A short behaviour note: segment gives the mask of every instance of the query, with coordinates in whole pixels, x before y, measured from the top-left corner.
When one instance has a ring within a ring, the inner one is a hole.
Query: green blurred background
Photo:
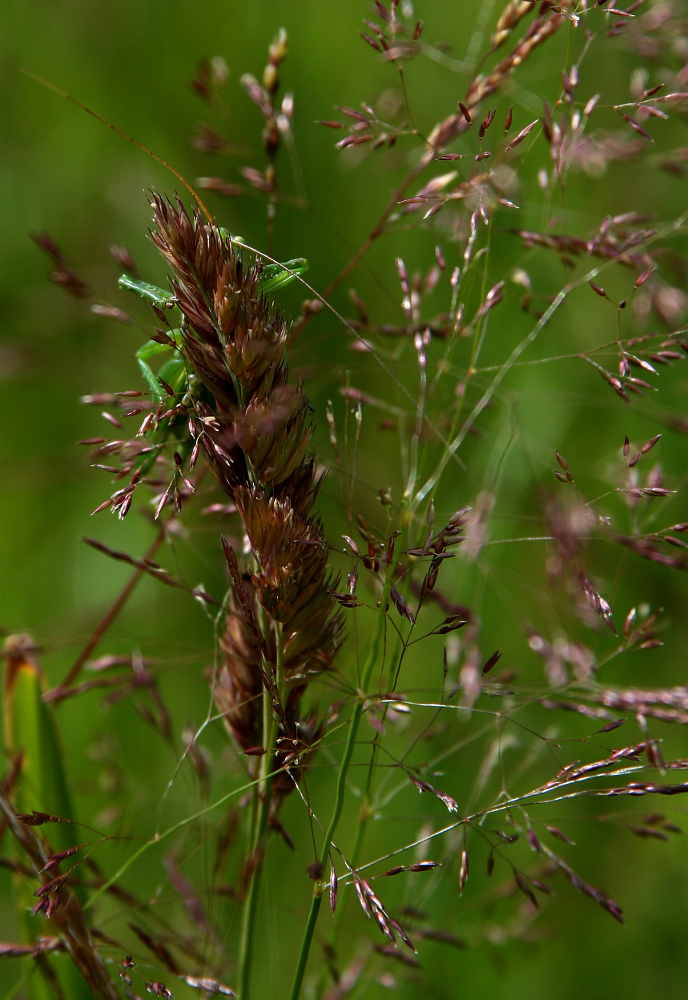
[[[163,3],[6,0],[0,12],[0,276],[2,412],[0,505],[1,627],[29,631],[46,650],[41,660],[52,684],[60,678],[130,572],[83,545],[86,534],[140,556],[155,530],[136,508],[123,523],[91,512],[111,491],[105,472],[94,470],[76,440],[108,432],[98,410],[79,405],[82,394],[140,387],[133,355],[142,340],[140,329],[104,323],[46,281],[48,265],[27,234],[46,229],[97,293],[146,320],[145,310],[116,290],[117,269],[106,248],[112,242],[128,246],[145,278],[164,285],[165,270],[146,235],[150,218],[145,189],[174,190],[174,179],[159,164],[21,71],[26,69],[56,84],[153,150],[189,179],[213,173],[236,182],[240,163],[263,167],[260,114],[238,84],[242,72],[262,73],[268,44],[282,25],[289,35],[289,56],[281,71],[283,88],[295,94],[294,131],[310,209],[278,208],[274,257],[306,256],[312,286],[322,292],[369,232],[409,163],[409,146],[355,162],[332,149],[338,134],[314,123],[398,87],[398,76],[359,39],[366,2]],[[688,916],[688,864],[682,840],[644,842],[612,823],[597,823],[594,804],[583,804],[568,828],[580,845],[567,858],[621,903],[628,918],[624,929],[561,881],[539,920],[513,937],[502,934],[500,900],[484,907],[490,890],[478,844],[467,890],[460,901],[453,868],[427,905],[438,926],[469,941],[466,951],[427,942],[421,955],[425,976],[398,987],[403,996],[537,998],[682,996],[686,990]],[[537,511],[558,447],[589,497],[604,493],[625,433],[639,443],[666,429],[666,414],[683,414],[688,386],[680,364],[662,374],[662,398],[625,406],[588,365],[572,363],[527,368],[511,378],[463,456],[469,467],[450,471],[438,496],[438,520],[490,488],[496,495],[494,538],[542,533]],[[178,759],[127,701],[104,710],[98,694],[66,702],[59,710],[80,816],[111,832],[146,835],[180,817],[201,800],[192,775],[183,771],[162,807],[162,796]],[[164,658],[163,692],[178,732],[205,719],[210,699],[202,671],[212,662],[213,630],[202,609],[184,595],[145,580],[99,651]],[[552,616],[540,601],[546,553],[536,546],[496,545],[488,574],[466,561],[445,580],[446,589],[481,615],[486,656],[498,647],[527,680],[542,675],[518,625],[526,618],[546,630]],[[678,575],[600,547],[590,559],[620,622],[635,600],[663,606],[671,626],[663,650],[631,654],[610,667],[604,679],[624,684],[681,684],[686,680],[686,588]],[[339,325],[324,313],[309,328],[291,357],[315,408],[317,446],[329,462],[324,405],[332,398],[340,426],[344,405],[337,394],[347,371],[356,387],[398,404],[397,390],[380,368],[350,349]],[[607,215],[634,209],[669,221],[685,209],[685,181],[643,165],[612,164],[602,180],[572,174],[566,209],[569,229],[585,235]],[[282,997],[308,904],[308,843],[300,844],[296,860],[277,842],[266,871],[259,980],[265,997]],[[352,280],[377,322],[402,323],[394,256],[403,255],[410,270],[432,265],[434,244],[441,241],[451,270],[463,251],[443,230],[401,228],[378,242]],[[237,152],[213,163],[188,141],[198,120],[218,124],[187,86],[199,59],[220,55],[229,67],[224,129]],[[615,311],[585,288],[575,294],[532,357],[569,353],[614,337]],[[398,443],[378,429],[379,414],[365,409],[355,506],[375,523],[385,524],[375,496],[381,485],[400,493]],[[467,81],[446,67],[421,58],[408,65],[406,81],[416,124],[425,133],[454,109]],[[518,85],[497,98],[499,116],[514,102],[518,129],[540,113],[541,97],[556,98],[568,35],[565,30],[525,68]],[[456,4],[427,0],[416,5],[426,40],[447,42],[461,59],[479,17],[493,26],[498,7],[469,0]],[[220,593],[225,583],[215,529],[192,518],[167,560],[190,582]],[[381,822],[367,844],[370,858],[414,838],[425,810],[438,827],[444,820],[440,804],[407,796],[393,824]],[[583,97],[602,89],[625,101],[637,58],[620,45],[585,63]],[[265,242],[265,205],[258,197],[223,201],[209,192],[203,197],[220,222],[258,247]],[[483,363],[498,363],[530,328],[513,287],[493,318]],[[502,230],[513,222],[500,215],[488,274],[496,282],[524,259],[517,240]],[[231,755],[219,726],[204,737],[218,795],[232,786]],[[522,169],[526,224],[537,227],[541,211],[534,175],[548,162],[544,142]],[[671,488],[681,487],[686,467],[685,437],[668,432],[658,454]],[[430,645],[410,665],[409,687],[436,688],[441,681],[441,646]],[[539,295],[555,294],[568,275],[555,260],[534,254],[529,263]],[[143,897],[164,884],[160,852],[153,851],[127,876]],[[335,475],[324,488],[322,505],[332,537],[348,528]],[[483,758],[468,752],[439,783],[458,798]],[[9,874],[0,871],[0,940],[14,937]],[[673,120],[657,132],[656,155],[686,141],[683,123]],[[655,516],[660,526],[687,518],[686,503],[680,494]],[[415,392],[413,351],[394,361],[396,375]],[[344,947],[354,949],[358,934],[375,933],[358,912],[348,924]],[[661,730],[667,756],[687,756],[684,734]],[[612,270],[604,277],[611,294],[628,295],[631,279]],[[126,840],[101,854],[108,871],[129,856]],[[11,993],[18,970],[0,962],[0,998]],[[304,292],[292,288],[280,297],[287,313],[297,313]],[[313,789],[328,805],[325,766],[313,772]],[[430,315],[448,308],[447,279],[431,304]],[[568,737],[590,735],[590,724],[566,720]],[[300,805],[294,799],[284,812],[287,826],[299,824]],[[350,316],[346,282],[332,302]],[[607,747],[635,741],[631,723]],[[611,635],[594,640],[600,656],[614,647]],[[280,152],[280,175],[291,188],[288,159]],[[612,502],[604,511],[624,521],[623,505]],[[543,731],[555,723],[541,714],[531,723]],[[228,906],[221,914],[235,930],[236,913]],[[167,887],[158,902],[176,912]],[[340,840],[351,841],[354,809]],[[369,982],[367,996],[385,989]]]

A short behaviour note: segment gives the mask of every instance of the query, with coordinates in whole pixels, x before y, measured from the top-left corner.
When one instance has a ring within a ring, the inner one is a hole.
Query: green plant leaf
[[[4,681],[4,706],[5,739],[10,753],[22,753],[21,769],[17,783],[15,802],[20,812],[41,811],[68,820],[74,817],[64,764],[64,755],[53,709],[42,701],[43,685],[41,671],[29,651],[22,654],[19,642],[10,647],[11,636],[5,649],[16,650],[15,654],[7,656]],[[31,908],[36,901],[32,894],[35,885],[23,875],[15,877],[14,896],[22,937],[29,943],[46,930],[43,916],[31,916]],[[68,959],[54,963],[52,957],[48,960],[58,976],[64,995],[72,1000],[90,1000],[92,994],[79,972]],[[54,992],[31,958],[25,961],[26,991],[29,1000],[54,1000]],[[60,852],[75,846],[79,842],[71,823],[50,824],[48,838],[53,851]],[[29,646],[29,637],[18,637]],[[83,898],[83,893],[74,887],[76,895]]]

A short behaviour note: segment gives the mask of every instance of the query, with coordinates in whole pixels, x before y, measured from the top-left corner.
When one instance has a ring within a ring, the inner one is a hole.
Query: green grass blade
[[[16,804],[20,812],[41,811],[67,819],[74,819],[63,760],[63,753],[53,712],[41,699],[43,689],[41,672],[30,651],[33,645],[28,636],[10,636],[5,644],[6,658],[4,685],[4,706],[5,738],[8,750],[13,754],[22,753],[22,764],[16,790]],[[44,916],[31,916],[31,910],[36,901],[32,893],[36,885],[20,874],[15,880],[14,895],[21,935],[28,942],[45,933],[46,925]],[[91,1000],[92,994],[79,972],[68,959],[55,960],[46,958],[57,975],[65,997],[75,1000]],[[26,992],[29,1000],[54,1000],[54,991],[40,972],[34,959],[26,959],[24,963],[26,979]],[[68,823],[50,825],[49,841],[54,851],[62,851],[74,846],[78,841],[74,827]]]

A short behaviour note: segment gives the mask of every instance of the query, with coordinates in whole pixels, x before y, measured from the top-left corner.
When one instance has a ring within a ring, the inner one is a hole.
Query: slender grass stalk
[[[238,963],[240,991],[240,996],[244,997],[248,996],[250,980],[252,949],[254,933],[256,909],[261,866],[257,865],[251,874],[249,885],[243,907]],[[248,834],[248,841],[253,852],[257,840],[260,836],[261,825],[266,812],[263,799],[260,793],[261,784],[256,784],[252,790],[252,796],[250,820]]]
[[[344,805],[347,778],[356,743],[360,723],[365,703],[368,685],[378,657],[385,628],[387,605],[399,556],[397,548],[392,559],[387,567],[384,586],[374,630],[371,640],[367,659],[361,674],[360,687],[350,722],[348,735],[343,757],[338,772],[334,808],[325,836],[320,858],[323,871],[329,859],[332,841],[340,820]],[[291,1000],[298,1000],[307,963],[313,936],[322,900],[322,886],[316,884],[301,946],[291,993]]]
[[[97,647],[128,601],[140,581],[145,574],[142,569],[137,569],[130,577],[115,600],[98,623],[86,644],[59,686],[49,699],[58,702],[62,699],[61,693],[72,685],[80,673],[86,662]],[[143,557],[145,562],[153,559],[165,541],[166,533],[166,526],[162,524],[156,537]]]
[[[355,841],[351,852],[350,861],[352,868],[356,869],[360,857],[371,812],[371,794],[376,772],[375,763],[378,751],[378,744],[376,740],[373,745],[369,767],[365,793],[359,813],[359,821],[357,825]],[[333,924],[328,941],[329,946],[333,951],[340,932],[346,910],[348,895],[345,895],[340,902],[333,917]],[[327,985],[328,967],[324,965],[316,993],[317,998],[321,998]]]
[[[357,824],[354,844],[350,856],[351,867],[356,870],[358,866],[368,827],[368,823],[373,813],[373,792],[378,771],[376,764],[380,747],[377,736],[373,741],[370,761],[368,767],[366,784]],[[330,948],[334,951],[346,911],[349,895],[344,895],[333,916],[333,923],[328,942]],[[395,690],[398,680],[404,654],[403,650],[401,656],[395,666],[395,657],[392,657],[392,669],[390,673],[390,691]],[[325,965],[315,994],[318,999],[323,995],[326,988],[328,975],[328,969]],[[383,720],[386,716],[389,705],[385,704],[383,711]]]
[[[151,848],[159,844],[177,832],[185,828],[244,793],[253,789],[262,779],[255,779],[239,786],[208,805],[177,822],[165,830],[145,841],[120,867],[117,871],[93,892],[82,909],[87,910],[93,906],[102,895],[115,885],[131,866],[136,861]]]
[[[320,859],[321,865],[325,866],[329,857],[332,839],[336,831],[343,808],[348,771],[354,752],[358,730],[363,709],[363,699],[359,694],[359,699],[355,705],[350,724],[348,737],[338,775],[334,810],[326,833]],[[312,939],[322,900],[322,887],[316,885],[302,942],[291,994],[291,1000],[297,1000],[300,994],[303,977],[308,959]]]
[[[271,700],[271,693],[264,687],[262,697],[262,723],[265,740],[264,745],[268,751],[261,759],[259,782],[253,790],[252,819],[249,838],[252,854],[252,868],[249,886],[243,909],[239,957],[239,978],[240,996],[246,1000],[249,996],[252,966],[252,958],[258,896],[269,813],[270,801],[270,777],[276,749],[275,745],[278,727]],[[282,694],[284,666],[284,646],[281,626],[275,622],[276,644],[276,682],[279,704],[282,704]]]

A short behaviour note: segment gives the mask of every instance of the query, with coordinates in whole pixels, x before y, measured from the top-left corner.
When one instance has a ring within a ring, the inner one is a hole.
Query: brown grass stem
[[[115,600],[98,623],[86,644],[59,686],[45,693],[44,700],[59,703],[65,696],[64,692],[74,683],[88,659],[97,647],[128,601],[141,579],[145,575],[143,569],[136,569]],[[152,560],[165,540],[166,534],[165,525],[161,525],[156,537],[144,556],[144,561]]]

